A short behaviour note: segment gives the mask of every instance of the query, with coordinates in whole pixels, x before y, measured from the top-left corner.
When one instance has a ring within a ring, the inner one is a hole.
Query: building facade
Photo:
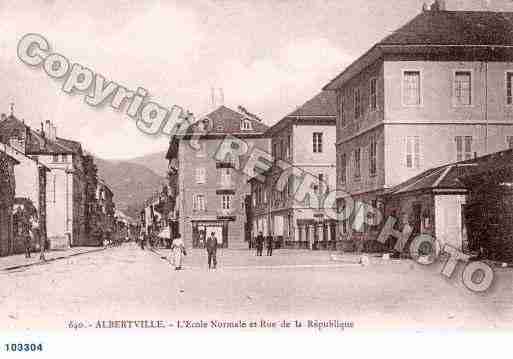
[[[254,238],[260,231],[265,236],[273,236],[278,245],[288,248],[331,248],[336,240],[336,221],[324,215],[323,203],[312,199],[296,198],[295,194],[302,180],[299,176],[289,175],[286,183],[281,189],[277,184],[285,169],[275,164],[265,175],[265,181],[261,182],[255,178],[251,180],[251,186],[253,214],[252,233]],[[272,155],[275,161],[283,161],[297,173],[306,173],[318,179],[315,191],[320,194],[335,189],[336,165],[335,143],[336,137],[336,98],[331,92],[321,92],[271,127],[266,133],[271,142]]]
[[[46,175],[46,192],[44,196],[46,201],[46,219],[45,223],[47,238],[52,248],[61,248],[76,245],[83,245],[86,240],[86,223],[85,209],[86,205],[85,186],[85,177],[82,170],[83,153],[80,143],[57,137],[56,128],[49,120],[41,125],[41,130],[35,131],[12,114],[8,116],[3,115],[0,125],[0,142],[10,144],[16,144],[16,148],[39,163],[51,171]]]
[[[176,202],[180,234],[188,246],[202,247],[208,234],[215,232],[220,247],[229,248],[247,247],[245,232],[248,225],[244,205],[246,198],[250,193],[249,177],[240,170],[249,156],[238,156],[216,160],[216,154],[225,139],[231,136],[245,142],[248,149],[259,149],[269,154],[269,140],[263,135],[268,128],[257,117],[245,111],[237,111],[221,106],[191,126],[189,135],[176,136],[172,138],[167,156],[170,166],[170,175],[175,177],[178,191]]]
[[[334,91],[337,97],[337,186],[340,190],[339,209],[344,215],[345,197],[350,195],[354,200],[382,209],[387,205],[378,199],[387,190],[429,169],[449,163],[473,158],[509,148],[513,142],[513,99],[512,95],[513,77],[513,37],[509,36],[513,31],[513,13],[445,11],[442,2],[437,1],[430,10],[424,9],[421,14],[374,46],[323,88]],[[361,239],[374,238],[378,231],[366,226],[356,230],[350,225],[354,218],[346,218],[339,224],[339,234],[344,238]],[[399,209],[398,216],[411,216],[412,206]]]
[[[89,233],[82,245],[93,246],[98,246],[102,245],[105,239],[114,240],[116,232],[115,209],[115,205],[113,200],[114,196],[112,191],[106,183],[99,178],[96,182],[96,188],[94,196],[94,201],[90,202],[90,211],[88,227],[89,229]]]
[[[15,216],[14,227],[14,239],[11,254],[23,253],[25,249],[25,238],[23,238],[24,232],[21,227],[26,226],[30,223],[17,223],[16,219],[20,219],[20,214],[29,215],[35,226],[37,226],[37,235],[32,238],[30,248],[36,250],[40,244],[46,242],[46,184],[47,176],[50,171],[46,166],[34,159],[25,155],[25,148],[22,141],[12,137],[9,145],[2,143],[0,145],[1,150],[16,160],[18,164],[14,168],[14,172],[16,183],[14,205],[14,209],[19,215]]]

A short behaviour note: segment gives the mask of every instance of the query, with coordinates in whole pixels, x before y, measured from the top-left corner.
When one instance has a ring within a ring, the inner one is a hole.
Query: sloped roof
[[[304,122],[315,119],[333,120],[333,124],[335,124],[337,111],[336,98],[336,94],[331,91],[322,91],[286,116],[272,126],[267,133],[270,134],[280,128],[284,123],[292,120],[298,123]]]
[[[8,143],[10,138],[17,133],[21,135],[20,131],[25,131],[27,135],[26,140],[26,150],[27,154],[72,154],[74,151],[63,144],[52,141],[46,138],[12,115],[9,115],[6,119],[0,122],[0,142]]]
[[[412,50],[417,54],[430,51],[430,47],[436,46],[449,48],[453,46],[462,47],[486,47],[513,46],[513,12],[469,11],[450,11],[430,10],[422,12],[406,24],[395,31],[376,44],[364,54],[347,67],[344,71],[324,86],[324,90],[333,90],[348,80],[388,52],[395,54]],[[507,53],[509,59],[512,53]]]
[[[70,149],[71,150],[75,153],[77,154],[81,154],[82,152],[82,146],[80,142],[72,140],[66,139],[60,137],[56,137],[56,142],[60,145]]]
[[[285,117],[299,117],[297,118],[306,117],[336,117],[337,112],[336,103],[336,96],[333,92],[329,91],[322,91],[311,99],[306,102],[298,108]]]
[[[235,134],[239,135],[250,134],[263,134],[268,128],[268,126],[261,122],[251,117],[233,110],[223,105],[205,116],[200,120],[194,123],[191,127],[196,128],[201,125],[203,119],[208,118],[211,122],[212,127],[208,134]],[[250,130],[241,131],[241,120],[250,120],[252,127]]]
[[[506,169],[513,174],[513,150],[507,150],[469,160],[461,161],[430,169],[388,190],[384,193],[386,196],[428,190],[466,190],[471,182],[476,182],[476,178],[478,178],[486,173],[492,173]]]
[[[513,12],[469,11],[423,11],[409,22],[382,40],[378,45],[418,45],[425,44],[448,45],[513,45]]]

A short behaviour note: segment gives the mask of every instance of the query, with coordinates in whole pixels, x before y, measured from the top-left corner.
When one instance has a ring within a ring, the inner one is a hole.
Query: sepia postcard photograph
[[[470,335],[460,350],[494,356],[498,346],[479,342],[496,335],[506,347],[513,324],[513,0],[71,0],[0,0],[0,357],[29,352],[53,357],[89,355],[151,355],[141,347],[151,347],[154,355],[176,355],[203,349],[205,357],[237,348],[236,357],[345,355],[352,357],[382,355],[426,354],[448,344],[461,356],[454,343],[442,338]]]

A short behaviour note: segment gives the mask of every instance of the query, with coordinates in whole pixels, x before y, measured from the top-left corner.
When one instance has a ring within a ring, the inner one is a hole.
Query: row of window
[[[219,169],[220,173],[220,181],[221,185],[227,186],[231,185],[232,181],[232,179],[231,168],[221,168]],[[207,181],[207,175],[206,168],[202,167],[199,167],[195,169],[195,179],[197,184],[205,184]]]
[[[369,105],[370,111],[376,111],[378,108],[378,85],[377,78],[372,78],[369,82]],[[355,88],[353,91],[353,118],[358,119],[363,115],[364,111],[361,90],[360,88]],[[345,102],[346,100],[344,95],[338,96],[339,116],[342,127],[346,126],[346,109]]]
[[[63,162],[63,163],[68,161],[68,156],[65,154],[63,154],[59,156],[58,154],[54,154],[52,158],[52,162],[56,163],[58,162]],[[60,161],[59,160],[60,158]]]
[[[276,190],[269,190],[263,185],[257,185],[253,193],[253,204],[255,207],[267,203],[268,199],[268,191],[271,203],[275,203],[278,201],[284,202],[287,198],[292,196],[294,193],[294,176],[289,176],[287,182],[282,191]],[[329,192],[328,177],[325,173],[317,173],[317,180],[313,187],[315,193],[325,193]]]
[[[242,119],[240,122],[240,129],[243,131],[249,131],[253,129],[252,124],[250,119]],[[204,118],[201,123],[201,129],[204,131],[208,131],[212,129],[213,129],[213,122],[212,120],[208,118]],[[216,130],[216,131],[221,132],[224,130],[222,123],[218,123]]]
[[[197,194],[193,196],[193,211],[206,211],[206,198],[204,194]],[[231,210],[232,208],[232,199],[233,195],[226,194],[222,194],[224,195],[221,195],[221,208],[224,210]]]
[[[455,70],[453,77],[453,105],[461,107],[473,105],[473,72],[470,70]],[[402,77],[402,104],[405,106],[420,106],[423,102],[422,95],[423,97],[421,71],[417,70],[404,70]],[[364,111],[362,103],[361,88],[355,88],[352,95],[354,118],[357,119],[361,117]],[[378,84],[376,78],[372,78],[369,82],[369,107],[372,112],[378,109],[377,95],[377,88]],[[506,72],[505,81],[505,96],[507,105],[513,105],[513,71]],[[339,113],[340,123],[343,128],[346,124],[345,95],[339,96]]]
[[[283,139],[279,141],[276,139],[273,140],[272,156],[276,159],[290,159],[292,151],[291,146],[292,148],[292,142],[290,134],[284,141]]]
[[[375,137],[371,137],[370,142],[368,154],[369,158],[368,165],[369,163],[369,176],[374,177],[377,172],[377,141]],[[353,170],[353,174],[355,179],[361,179],[361,168],[362,148],[358,147],[352,153]],[[339,165],[340,169],[339,174],[339,181],[344,184],[347,180],[347,169],[348,161],[346,153],[340,155],[339,160]]]
[[[453,104],[456,106],[469,106],[473,104],[472,71],[468,70],[459,70],[454,72],[453,81]],[[422,85],[421,72],[417,70],[409,71],[403,71],[403,90],[402,97],[403,105],[408,106],[418,106],[422,104]],[[513,73],[508,73],[505,80],[508,82],[511,90],[511,76]]]
[[[405,148],[404,163],[406,168],[417,169],[421,168],[421,142],[419,136],[407,136],[405,140]],[[474,158],[473,145],[473,136],[457,136],[454,138],[455,144],[455,157],[456,161],[468,160]],[[376,175],[377,167],[377,143],[375,138],[371,138],[368,153],[369,158],[368,165],[369,176],[372,177]],[[361,168],[362,148],[358,147],[352,151],[350,155],[352,163],[353,177],[357,180],[361,178]],[[344,153],[339,156],[339,182],[344,184],[347,180],[348,156]],[[513,136],[507,136],[506,140],[508,148],[513,149]]]
[[[273,145],[273,152],[272,154],[274,158],[287,159],[291,159],[292,147],[291,149],[292,143],[291,138],[289,135],[286,141],[281,140],[280,142],[276,141]],[[314,132],[312,135],[312,153],[323,153],[323,132]]]

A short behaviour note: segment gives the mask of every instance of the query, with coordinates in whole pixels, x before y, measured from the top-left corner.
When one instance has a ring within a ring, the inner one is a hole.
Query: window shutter
[[[406,137],[406,149],[405,164],[407,168],[409,168],[413,167],[412,160],[413,162],[412,155],[412,146],[411,139],[410,137]]]
[[[461,161],[462,159],[462,150],[463,152],[462,138],[461,136],[457,136],[455,137],[457,157],[457,161]]]
[[[414,142],[415,149],[414,147],[415,159],[415,168],[419,169],[420,167],[420,139],[417,135],[414,139],[415,143]]]

